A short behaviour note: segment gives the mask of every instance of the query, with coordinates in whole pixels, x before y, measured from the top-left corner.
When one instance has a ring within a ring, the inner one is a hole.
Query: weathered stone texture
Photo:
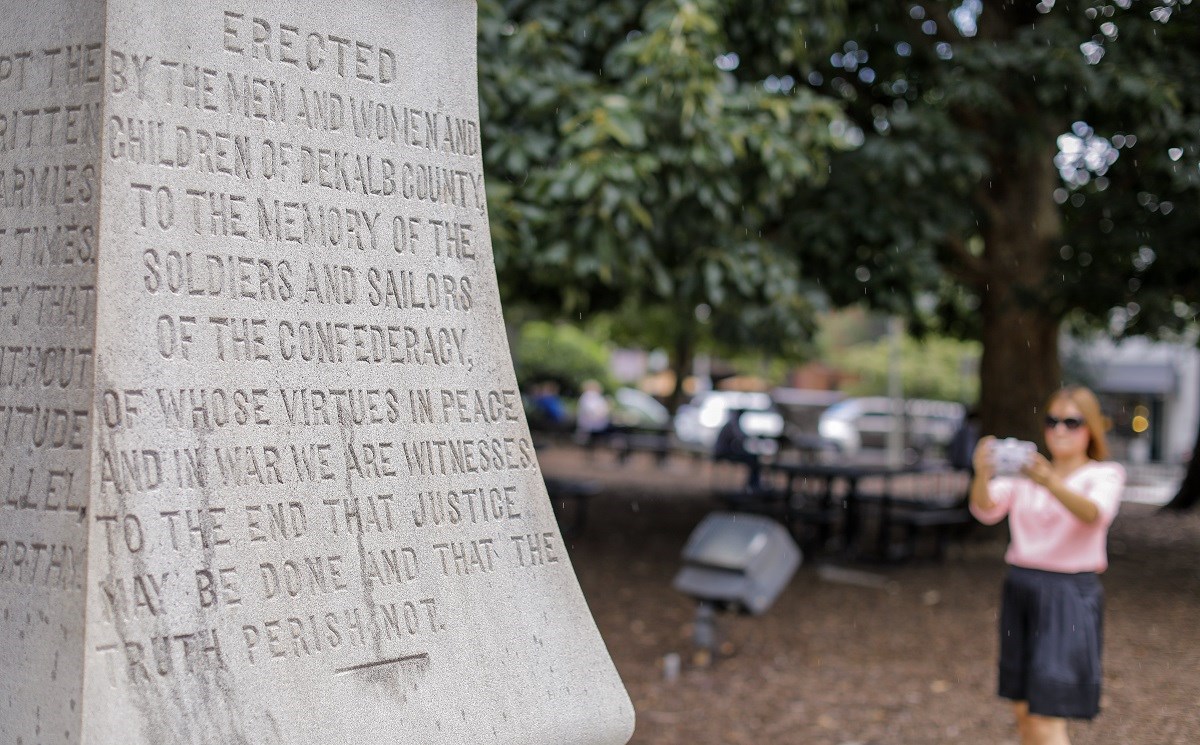
[[[211,3],[158,0],[5,2],[0,70],[0,517],[0,742],[40,743],[625,742],[633,713],[583,600],[546,496],[506,345],[489,236],[480,144],[473,1]]]

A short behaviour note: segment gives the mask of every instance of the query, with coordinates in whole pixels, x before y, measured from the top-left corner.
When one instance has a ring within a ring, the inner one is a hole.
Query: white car
[[[677,411],[674,421],[675,436],[681,443],[699,450],[710,452],[715,444],[718,433],[727,421],[731,411],[744,410],[741,420],[741,426],[748,436],[760,438],[775,438],[782,435],[786,423],[768,393],[725,391],[710,391],[699,394]]]
[[[892,399],[885,397],[863,397],[846,399],[833,405],[821,415],[818,425],[818,432],[822,437],[834,442],[842,453],[853,455],[866,449],[886,447],[888,435],[896,425]],[[905,427],[904,445],[921,451],[931,446],[943,447],[949,443],[965,415],[965,408],[962,404],[954,402],[918,399],[903,400]]]
[[[620,387],[614,393],[615,404],[612,415],[613,424],[651,429],[668,429],[671,421],[669,409],[649,394],[633,388]]]

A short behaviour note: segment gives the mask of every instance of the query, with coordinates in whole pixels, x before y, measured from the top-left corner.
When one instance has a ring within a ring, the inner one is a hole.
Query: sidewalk
[[[1126,502],[1161,506],[1166,504],[1175,495],[1183,479],[1185,470],[1182,465],[1155,464],[1140,464],[1124,463],[1128,481],[1122,500]]]

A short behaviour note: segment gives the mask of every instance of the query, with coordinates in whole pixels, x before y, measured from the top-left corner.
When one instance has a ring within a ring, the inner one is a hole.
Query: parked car
[[[686,446],[710,453],[720,431],[728,419],[730,412],[736,410],[744,410],[741,421],[742,430],[751,437],[762,438],[777,438],[784,432],[784,419],[768,393],[731,391],[710,391],[699,394],[677,411],[674,420],[674,431],[677,439]]]
[[[895,422],[893,400],[886,397],[861,397],[847,399],[831,406],[820,417],[817,430],[821,436],[834,442],[843,453],[853,455],[865,449],[886,448],[888,435],[899,423]],[[957,430],[965,414],[965,409],[961,403],[920,399],[908,399],[903,401],[904,411],[904,447],[924,453],[931,448],[945,448]]]
[[[612,414],[613,426],[628,427],[639,429],[653,429],[670,430],[671,418],[668,408],[649,394],[637,389],[626,387],[616,389],[614,396],[615,403]]]

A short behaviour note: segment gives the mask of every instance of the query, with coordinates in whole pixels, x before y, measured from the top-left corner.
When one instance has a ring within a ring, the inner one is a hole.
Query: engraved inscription
[[[0,0],[7,35],[0,45],[0,671],[0,742],[316,743],[409,740],[433,743],[561,739],[572,728],[615,743],[625,700],[593,627],[550,508],[506,345],[488,225],[474,56],[476,9],[472,0],[271,4],[108,0]],[[580,695],[605,706],[575,716]]]
[[[100,38],[103,26],[93,9],[66,9],[58,1],[36,4],[41,17],[32,25],[7,5],[1,10],[6,32],[0,44],[0,671],[0,742],[79,742],[79,703],[84,651],[83,615],[88,578],[89,457],[93,427],[92,391],[95,373],[96,286],[104,55]]]
[[[91,519],[113,569],[98,581],[100,619],[113,638],[97,643],[112,672],[139,686],[161,674],[207,674],[230,665],[307,665],[329,658],[324,669],[340,677],[387,667],[432,664],[439,656],[429,637],[460,632],[463,616],[453,597],[490,575],[556,570],[562,551],[552,522],[532,508],[540,477],[518,390],[481,367],[485,336],[477,310],[497,291],[486,239],[486,208],[476,119],[397,85],[409,56],[381,41],[227,10],[220,14],[218,46],[194,56],[114,44],[106,53],[102,143],[107,188],[120,196],[124,264],[110,279],[112,291],[129,299],[131,336],[106,340],[105,353],[143,361],[99,391],[92,482],[100,502]],[[9,291],[11,312],[70,324],[68,298],[18,285]],[[151,573],[132,559],[150,554],[171,559]]]

